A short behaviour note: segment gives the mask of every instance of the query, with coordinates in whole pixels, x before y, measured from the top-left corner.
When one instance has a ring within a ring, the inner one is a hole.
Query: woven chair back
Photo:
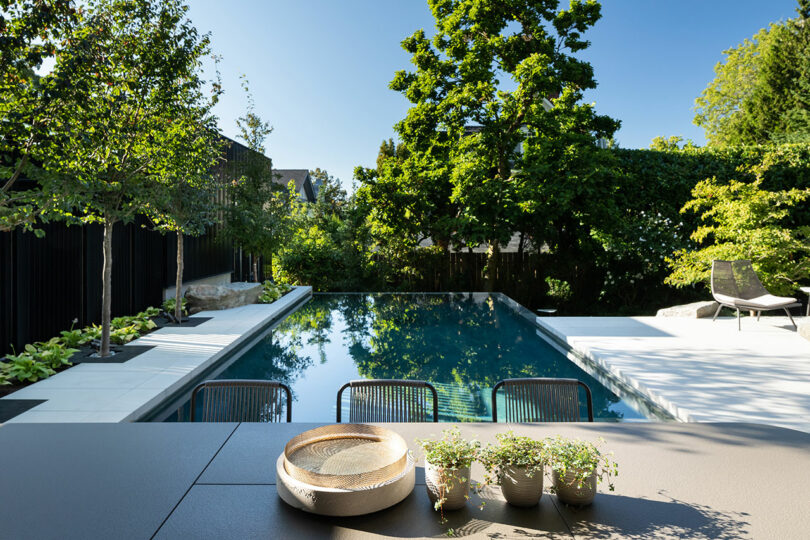
[[[715,260],[712,264],[711,286],[713,294],[720,294],[734,298],[751,299],[768,294],[755,272],[750,260],[741,260],[729,261]]]
[[[337,408],[336,419],[339,424],[342,420],[343,391],[349,389],[348,402],[349,422],[354,423],[377,422],[438,422],[438,395],[433,385],[424,381],[402,380],[358,380],[347,383],[340,388],[337,395]]]
[[[272,381],[254,380],[213,380],[203,382],[193,390],[191,402],[191,421],[212,422],[283,422],[291,422],[291,408],[292,398],[290,389],[284,384]],[[201,413],[197,414],[197,401],[201,399]]]
[[[575,379],[533,378],[524,379],[507,379],[496,384],[492,392],[493,422],[498,422],[497,391],[503,388],[504,422],[580,422],[580,388],[584,389],[586,400],[588,421],[593,422],[593,409],[590,388],[584,383]]]

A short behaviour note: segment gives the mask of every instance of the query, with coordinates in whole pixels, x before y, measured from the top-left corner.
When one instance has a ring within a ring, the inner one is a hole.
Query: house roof
[[[306,199],[311,202],[315,202],[315,192],[311,180],[308,169],[273,169],[276,182],[286,187],[290,181],[294,181],[295,188],[297,192],[305,194]]]

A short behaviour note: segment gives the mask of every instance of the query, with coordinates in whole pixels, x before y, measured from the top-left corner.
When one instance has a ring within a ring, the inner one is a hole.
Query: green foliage
[[[810,86],[810,2],[800,0],[796,18],[770,25],[736,47],[724,51],[726,60],[715,67],[716,77],[697,99],[695,123],[704,128],[710,145],[762,144],[769,142],[810,142],[810,99],[807,94]]]
[[[259,303],[271,303],[280,298],[286,292],[290,290],[290,286],[284,283],[276,284],[269,280],[265,280],[262,285],[263,291],[259,298]]]
[[[449,469],[460,469],[470,467],[472,463],[477,458],[481,442],[474,440],[469,441],[463,438],[458,427],[454,427],[443,430],[441,439],[420,439],[416,442],[422,447],[426,460],[437,467]]]
[[[532,477],[536,474],[543,474],[544,465],[547,459],[545,446],[543,442],[529,437],[515,435],[512,431],[496,434],[497,443],[488,445],[478,454],[478,461],[483,464],[487,474],[486,481],[490,483],[499,483],[504,468],[509,466],[525,468],[527,476]]]
[[[131,341],[140,337],[140,333],[135,325],[113,329],[110,335],[111,342],[118,345],[123,345]]]
[[[581,488],[583,484],[592,474],[596,475],[598,482],[608,482],[609,490],[614,492],[614,486],[611,478],[618,476],[618,465],[612,458],[613,453],[604,453],[594,444],[590,442],[558,436],[558,437],[544,440],[546,446],[548,463],[551,469],[556,472],[563,478],[570,472],[573,477],[570,485]],[[600,438],[600,443],[604,441]]]
[[[70,359],[75,352],[79,349],[67,347],[60,338],[55,337],[46,342],[36,342],[33,345],[29,344],[25,346],[25,352],[30,355],[33,360],[40,362],[49,368],[54,369],[72,365]]]
[[[712,260],[750,259],[766,288],[774,294],[788,294],[797,287],[796,281],[810,276],[810,228],[806,225],[794,229],[786,226],[792,209],[810,197],[810,188],[779,191],[763,190],[761,177],[751,183],[732,181],[727,184],[720,184],[715,177],[698,183],[693,190],[693,199],[684,206],[683,211],[699,213],[703,222],[690,236],[698,244],[710,244],[700,249],[679,251],[668,261],[673,270],[666,282],[680,286],[709,281]]]
[[[6,378],[12,381],[16,380],[22,382],[35,382],[55,374],[54,370],[43,362],[36,359],[28,352],[23,352],[18,355],[6,355],[7,361],[0,366]]]
[[[161,306],[164,312],[169,313],[174,313],[176,306],[176,299],[173,297],[164,301]],[[182,297],[181,302],[182,313],[187,316],[187,299],[184,297]]]

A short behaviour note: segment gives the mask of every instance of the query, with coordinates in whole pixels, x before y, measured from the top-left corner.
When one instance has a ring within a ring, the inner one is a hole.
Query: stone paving
[[[13,418],[7,422],[119,422],[136,420],[195,378],[204,370],[233,350],[251,339],[297,304],[312,295],[311,287],[295,287],[293,291],[271,304],[254,304],[226,310],[202,312],[194,316],[212,318],[196,327],[165,327],[133,341],[132,345],[149,345],[155,347],[124,363],[90,363],[78,365],[13,393],[3,399],[43,399],[47,401]]]
[[[810,432],[810,341],[802,338],[793,328],[786,317],[763,317],[759,323],[752,317],[743,317],[742,331],[738,331],[736,318],[690,319],[643,317],[537,317],[537,324],[580,356],[598,365],[683,421],[762,423]],[[797,323],[807,322],[807,317],[794,317]]]

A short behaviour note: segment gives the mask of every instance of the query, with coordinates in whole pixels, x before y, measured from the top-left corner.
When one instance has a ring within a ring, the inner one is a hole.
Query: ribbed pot
[[[596,494],[597,478],[595,472],[593,473],[583,481],[581,487],[578,487],[575,478],[576,471],[569,470],[563,480],[557,471],[553,471],[553,483],[558,499],[567,504],[579,506],[585,506],[591,504]]]
[[[435,503],[442,495],[440,485],[445,484],[449,489],[444,490],[444,498],[446,499],[442,506],[443,510],[454,510],[463,508],[466,504],[470,483],[470,468],[453,469],[438,467],[425,460],[425,482],[428,495],[431,501]],[[460,481],[463,477],[464,481]]]
[[[527,476],[526,467],[521,467],[507,466],[502,469],[502,473],[500,478],[501,490],[504,497],[509,504],[520,507],[530,507],[538,504],[543,492],[543,471],[538,471],[531,477]]]

